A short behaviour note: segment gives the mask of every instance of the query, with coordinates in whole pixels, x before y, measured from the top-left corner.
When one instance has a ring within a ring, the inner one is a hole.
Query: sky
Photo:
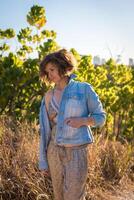
[[[14,28],[17,33],[23,28],[29,26],[26,20],[26,16],[32,6],[37,4],[44,7],[46,12],[47,23],[45,28],[49,30],[54,30],[57,34],[57,38],[56,40],[60,46],[69,49],[74,48],[81,54],[91,55],[94,56],[98,55],[101,58],[109,59],[107,58],[112,57],[116,59],[118,55],[122,55],[122,62],[127,64],[129,58],[134,58],[134,0],[66,0],[68,1],[60,0],[0,0],[0,29]]]

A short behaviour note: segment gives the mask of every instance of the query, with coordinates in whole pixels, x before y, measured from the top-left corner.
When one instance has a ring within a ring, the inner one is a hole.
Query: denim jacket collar
[[[69,81],[68,84],[65,86],[64,91],[67,87],[68,89],[68,85],[69,87],[74,81],[74,79],[78,76],[75,74],[71,74],[69,78]]]

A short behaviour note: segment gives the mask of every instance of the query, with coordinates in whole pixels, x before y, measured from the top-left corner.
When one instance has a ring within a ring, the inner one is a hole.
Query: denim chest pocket
[[[67,94],[66,98],[65,111],[65,115],[66,119],[68,117],[80,117],[82,115],[83,111],[83,94],[79,93],[75,94],[73,93],[68,93],[70,94]]]
[[[83,94],[81,93],[68,93],[66,97],[68,98],[66,99],[72,99],[82,101],[83,97]]]

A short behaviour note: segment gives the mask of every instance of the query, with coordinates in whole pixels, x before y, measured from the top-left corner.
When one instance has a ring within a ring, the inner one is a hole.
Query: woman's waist
[[[71,137],[69,142],[68,140],[68,143],[64,143],[65,141],[64,140],[66,133],[63,132],[60,137],[63,139],[63,143],[62,144],[58,144],[55,142],[56,140],[59,136],[58,132],[57,131],[57,136],[56,138],[57,124],[53,125],[53,126],[51,130],[51,141],[54,141],[55,145],[57,145],[63,147],[63,146],[66,147],[76,147],[86,145],[88,144],[76,144],[71,142]]]
[[[81,128],[75,129],[77,128],[70,130],[72,129],[67,129],[59,130],[57,126],[58,125],[54,125],[51,130],[51,136],[55,136],[51,138],[54,138],[56,144],[61,145],[59,146],[64,146],[69,147],[78,146],[90,143],[92,143],[94,140],[92,133],[90,128]]]
[[[73,149],[79,149],[84,148],[88,146],[88,143],[84,144],[57,144],[58,147],[68,148]]]
[[[62,148],[73,149],[71,150],[75,149],[79,149],[86,148],[89,144],[90,143],[78,144],[63,144],[65,143],[61,144],[56,143],[54,138],[52,136],[49,143],[49,144],[53,145],[59,148]]]

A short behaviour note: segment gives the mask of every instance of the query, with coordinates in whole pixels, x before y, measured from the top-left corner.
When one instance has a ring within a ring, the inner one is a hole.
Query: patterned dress
[[[48,148],[47,152],[47,156],[52,182],[54,194],[54,199],[57,200],[85,200],[85,192],[86,182],[88,171],[88,150],[87,145],[76,146],[68,147],[60,146],[56,145],[54,141],[55,138],[57,119],[59,105],[56,101],[54,94],[54,90],[53,89],[53,94],[51,100],[49,104],[48,112],[51,128],[51,137]]]

